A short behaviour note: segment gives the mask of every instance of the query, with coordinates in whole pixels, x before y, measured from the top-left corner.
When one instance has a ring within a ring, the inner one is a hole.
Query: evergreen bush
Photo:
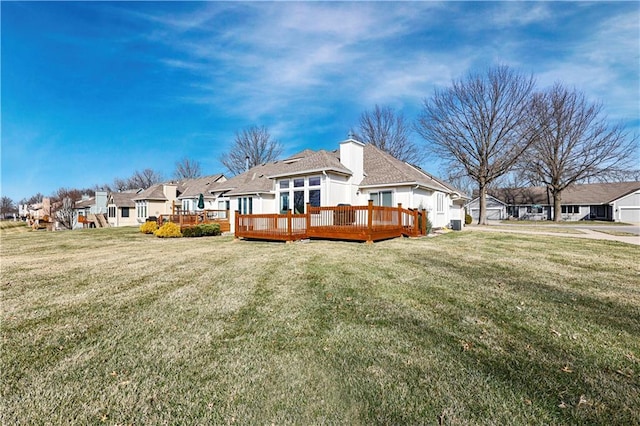
[[[183,237],[200,237],[203,235],[202,230],[200,226],[195,226],[193,227],[185,228],[182,232]]]
[[[199,229],[200,228],[202,232],[202,236],[216,236],[221,235],[220,226],[219,224],[202,224],[204,225],[199,225]]]
[[[465,224],[468,225],[472,223],[473,221],[473,219],[471,215],[467,214],[465,216]]]

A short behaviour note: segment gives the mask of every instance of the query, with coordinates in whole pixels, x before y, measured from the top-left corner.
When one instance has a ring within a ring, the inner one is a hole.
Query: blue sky
[[[48,195],[60,187],[84,188],[130,176],[134,171],[152,167],[170,178],[177,160],[187,157],[199,161],[206,175],[225,171],[218,158],[232,145],[235,132],[253,124],[266,126],[285,147],[285,155],[304,149],[335,149],[364,111],[378,105],[390,105],[410,119],[417,117],[423,100],[461,76],[502,63],[535,76],[540,89],[559,81],[585,92],[591,100],[603,102],[610,120],[623,122],[633,133],[640,134],[640,2],[473,2],[346,2],[1,2],[1,136],[2,194],[17,201],[39,192]],[[438,175],[437,160],[429,159],[422,166]]]

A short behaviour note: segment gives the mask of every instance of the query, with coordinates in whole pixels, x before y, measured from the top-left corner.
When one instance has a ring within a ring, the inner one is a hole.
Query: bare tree
[[[133,175],[128,179],[127,185],[127,189],[134,189],[139,188],[146,189],[157,183],[161,182],[163,178],[162,174],[151,169],[148,168],[141,171],[135,171]]]
[[[610,126],[603,113],[602,105],[598,103],[590,103],[581,92],[567,89],[557,82],[551,89],[536,96],[532,111],[536,124],[541,131],[536,140],[522,158],[522,168],[532,183],[546,185],[553,198],[554,209],[553,220],[561,221],[561,210],[562,192],[573,184],[591,179],[600,180],[612,179],[630,168],[636,162],[637,138],[630,138],[620,125]]]
[[[82,198],[83,191],[77,189],[59,188],[51,198],[50,200],[51,210],[50,214],[52,218],[55,218],[64,229],[73,229],[76,221],[74,207],[75,209],[75,203]]]
[[[2,218],[6,218],[6,215],[9,214],[15,213],[18,211],[14,202],[11,198],[6,196],[2,196],[0,199],[0,214]]]
[[[195,160],[187,158],[184,158],[176,163],[176,168],[174,172],[174,177],[177,179],[190,179],[199,177],[202,175],[201,171],[201,167],[199,162]]]
[[[448,163],[449,169],[453,171],[463,170],[477,183],[480,202],[480,211],[479,224],[486,224],[486,193],[488,185],[511,169],[522,154],[530,145],[536,137],[535,129],[531,124],[529,110],[535,83],[533,77],[517,73],[505,66],[489,69],[486,75],[469,74],[467,78],[452,82],[452,87],[441,90],[436,90],[432,98],[424,101],[423,109],[416,124],[416,130],[426,141],[430,150]]]
[[[235,140],[233,145],[229,151],[221,156],[220,160],[223,165],[234,175],[242,173],[247,169],[247,158],[249,168],[263,163],[276,160],[283,150],[282,146],[280,142],[272,138],[267,128],[265,127],[250,126],[235,135]]]
[[[19,204],[24,205],[30,205],[40,203],[43,201],[44,196],[43,194],[38,192],[34,195],[28,198],[24,198],[20,200]]]
[[[396,113],[392,107],[375,105],[374,109],[363,112],[359,120],[359,127],[356,133],[356,138],[362,142],[371,144],[400,160],[415,164],[421,163],[424,158],[424,152],[417,147],[410,138],[411,130],[410,124],[406,122],[404,115],[401,113]]]

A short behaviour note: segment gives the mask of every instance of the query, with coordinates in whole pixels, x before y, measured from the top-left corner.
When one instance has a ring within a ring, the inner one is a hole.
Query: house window
[[[295,178],[291,187],[288,180],[279,182],[279,208],[281,215],[290,210],[295,214],[304,214],[306,202],[314,206],[321,206],[321,176],[312,176],[307,178]]]
[[[575,206],[569,205],[570,206],[564,205],[562,206],[561,207],[561,212],[567,214],[575,214],[579,213],[579,206]]]
[[[130,211],[129,207],[122,207],[122,217],[124,218],[128,218],[130,214],[129,209]]]
[[[116,207],[112,206],[108,207],[108,217],[111,218],[115,218],[116,216]]]
[[[289,209],[289,193],[287,192],[281,192],[280,195],[280,213],[282,214],[286,213]]]
[[[436,204],[436,209],[437,213],[444,213],[445,211],[445,198],[444,194],[440,193],[437,193]]]
[[[294,191],[294,214],[303,214],[305,209],[304,191],[300,191]],[[294,184],[295,186],[295,181]]]
[[[142,219],[146,219],[147,217],[147,202],[145,201],[139,201],[141,202],[137,202],[136,208],[137,212],[137,218]]]
[[[527,209],[527,213],[537,214],[541,214],[543,213],[543,209],[542,206],[538,205],[534,205],[532,206],[528,206]]]
[[[382,191],[380,192],[370,193],[370,200],[372,200],[374,205],[379,206],[386,206],[390,207],[393,206],[393,202],[392,191]]]
[[[320,189],[310,189],[309,192],[309,202],[311,206],[316,207],[320,207],[321,203],[321,193]]]
[[[238,199],[238,211],[242,214],[253,214],[253,197],[244,197]]]
[[[186,212],[191,211],[191,200],[187,199],[183,199],[182,202],[182,210]]]
[[[230,201],[226,200],[219,200],[218,203],[218,218],[222,219],[227,218],[227,210],[229,210],[230,206]]]

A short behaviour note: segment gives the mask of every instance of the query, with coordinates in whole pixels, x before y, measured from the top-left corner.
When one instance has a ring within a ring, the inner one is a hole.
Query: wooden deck
[[[221,232],[230,232],[229,210],[204,210],[196,213],[190,212],[180,212],[175,214],[165,215],[160,215],[158,218],[158,224],[160,227],[163,223],[170,222],[178,224],[182,230],[183,229],[202,224],[219,224]]]
[[[235,215],[235,237],[240,238],[281,241],[292,241],[309,238],[362,241],[371,242],[403,236],[415,237],[426,234],[426,224],[427,212],[402,208],[400,204],[396,207],[373,206],[372,201],[366,206],[349,206],[313,207],[308,204],[306,209],[307,213],[303,214],[269,214]]]

